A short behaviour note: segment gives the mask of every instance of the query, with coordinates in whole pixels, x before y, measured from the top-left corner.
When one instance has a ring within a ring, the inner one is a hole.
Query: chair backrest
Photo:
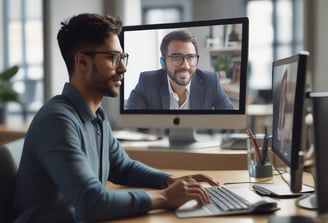
[[[13,157],[12,157],[11,153],[6,146],[2,145],[0,145],[0,222],[3,223],[11,222],[13,221],[12,217],[13,199],[14,192],[15,186],[15,180],[17,171],[17,167]]]

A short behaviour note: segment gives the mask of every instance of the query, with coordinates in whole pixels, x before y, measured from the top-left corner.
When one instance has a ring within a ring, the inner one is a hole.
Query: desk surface
[[[0,144],[4,144],[15,140],[20,138],[24,138],[28,128],[28,124],[21,124],[17,125],[11,124],[12,125],[4,124],[0,124]]]
[[[143,216],[130,218],[113,221],[111,223],[171,223],[177,222],[190,223],[259,223],[267,223],[268,215],[246,215],[230,216],[210,217],[190,218],[178,219],[172,211],[155,211]],[[281,216],[292,215],[304,215],[312,217],[316,217],[316,212],[308,210],[302,209],[296,207],[294,198],[287,199],[277,199],[278,205],[281,209],[274,213],[273,215]],[[248,172],[242,170],[240,171],[203,171],[201,172],[207,174],[217,179],[218,179],[221,184],[227,183],[238,182],[248,182]],[[167,170],[175,175],[180,176],[193,173],[199,172],[200,171],[177,170]],[[240,184],[235,184],[225,185],[228,187],[249,187],[252,185],[249,183],[242,183]],[[304,181],[308,184],[313,185],[313,178],[308,174],[304,174]],[[284,183],[279,176],[275,176],[272,183]]]

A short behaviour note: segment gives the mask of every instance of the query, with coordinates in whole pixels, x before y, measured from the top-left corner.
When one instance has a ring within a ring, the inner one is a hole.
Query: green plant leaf
[[[222,70],[227,71],[229,69],[230,63],[230,58],[229,56],[224,54],[220,54],[216,59],[215,63],[214,64],[214,69],[217,71],[224,71]]]
[[[11,85],[10,79],[17,74],[19,67],[15,65],[16,66],[13,66],[1,73],[0,74],[0,105],[11,101],[18,102],[19,100],[19,95],[12,87],[12,83]]]
[[[19,69],[19,67],[15,65],[16,66],[13,66],[1,73],[0,74],[0,80],[8,81],[9,80],[14,76],[16,75]]]

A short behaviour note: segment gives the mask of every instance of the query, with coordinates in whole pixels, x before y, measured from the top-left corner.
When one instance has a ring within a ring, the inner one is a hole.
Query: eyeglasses
[[[81,53],[83,53],[89,56],[93,56],[95,54],[104,54],[110,56],[112,61],[112,65],[115,70],[119,65],[121,61],[123,62],[125,66],[127,66],[128,60],[129,55],[126,53],[122,53],[115,51],[85,51]]]
[[[189,65],[192,66],[196,66],[198,64],[199,56],[200,55],[194,54],[185,54],[187,55],[179,54],[170,54],[172,55],[167,55],[167,57],[171,58],[171,64],[175,66],[179,66],[183,64],[184,60],[186,59]]]

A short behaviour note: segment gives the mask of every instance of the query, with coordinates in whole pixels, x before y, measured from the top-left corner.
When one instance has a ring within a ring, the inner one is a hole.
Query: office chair
[[[0,222],[2,223],[6,223],[13,222],[12,210],[13,206],[13,197],[15,185],[15,179],[17,171],[17,167],[13,157],[7,147],[3,145],[0,145]]]

